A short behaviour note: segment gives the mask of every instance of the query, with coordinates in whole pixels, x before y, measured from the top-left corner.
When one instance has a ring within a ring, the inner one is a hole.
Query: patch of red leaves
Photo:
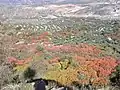
[[[33,38],[32,41],[28,44],[23,43],[19,44],[15,44],[13,47],[14,50],[19,51],[19,50],[22,51],[27,51],[33,53],[37,55],[41,55],[41,52],[36,49],[37,47],[37,43],[41,41],[43,42],[48,42],[48,37],[49,33],[47,32],[45,32],[41,34],[36,38]],[[23,60],[19,60],[14,57],[8,57],[8,62],[11,63],[15,63],[17,65],[23,65],[30,62],[32,59],[31,57],[27,58],[26,58]],[[47,43],[47,44],[48,44],[49,43]]]
[[[99,77],[108,77],[113,71],[114,73],[115,68],[118,64],[116,60],[117,59],[115,59],[111,57],[110,57],[106,56],[108,57],[103,57],[98,60],[93,60],[87,64],[94,69],[98,74]]]
[[[76,56],[75,59],[78,63],[79,61],[79,65],[84,65],[91,68],[96,71],[98,79],[99,78],[106,78],[104,79],[108,78],[111,73],[115,71],[115,67],[118,65],[117,60],[109,56],[97,58],[92,57],[88,56],[90,57],[86,57]]]
[[[47,32],[45,32],[39,35],[39,36],[35,38],[33,36],[32,41],[32,43],[38,43],[40,41],[45,42],[50,41],[48,39],[49,33]]]
[[[32,61],[32,57],[26,58],[22,60],[20,60],[14,57],[8,57],[8,62],[10,63],[14,63],[16,65],[23,65],[28,63]]]
[[[61,52],[74,53],[81,53],[92,54],[96,54],[94,55],[99,54],[102,52],[102,51],[94,46],[85,44],[82,44],[78,45],[51,45],[50,47],[46,45],[45,48],[47,50],[53,52]]]
[[[50,64],[58,63],[60,58],[59,57],[55,57],[50,60],[49,61]]]

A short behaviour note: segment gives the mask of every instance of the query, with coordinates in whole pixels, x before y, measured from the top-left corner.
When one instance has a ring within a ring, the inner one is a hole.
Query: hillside
[[[0,7],[0,73],[0,90],[34,90],[34,85],[37,81],[42,79],[46,85],[46,90],[52,90],[52,88],[59,88],[64,87],[69,88],[68,90],[120,90],[120,28],[120,4],[118,1],[117,4],[113,1],[109,2],[106,0],[100,1],[102,0],[81,0],[54,0],[50,1],[38,0],[19,0],[9,1],[5,0],[0,2],[3,3],[11,3],[9,4],[1,4]],[[36,5],[37,2],[42,3]]]

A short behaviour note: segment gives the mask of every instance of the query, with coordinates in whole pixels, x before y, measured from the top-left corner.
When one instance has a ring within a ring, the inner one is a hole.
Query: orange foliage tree
[[[115,59],[111,57],[106,57],[96,58],[90,57],[92,58],[88,57],[90,58],[84,57],[79,57],[81,56],[77,57],[77,61],[79,62],[80,68],[79,66],[78,70],[80,74],[85,74],[83,75],[87,78],[85,79],[84,78],[82,82],[84,82],[84,80],[86,80],[85,82],[90,83],[94,85],[107,85],[109,82],[109,75],[113,72],[114,72],[116,66],[118,65],[116,59]]]

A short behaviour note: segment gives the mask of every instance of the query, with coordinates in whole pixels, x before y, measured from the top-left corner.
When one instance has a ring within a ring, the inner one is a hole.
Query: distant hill
[[[62,4],[66,3],[64,4],[69,3],[73,4],[82,3],[80,4],[84,3],[87,4],[88,3],[99,2],[103,1],[101,2],[108,2],[108,0],[0,0],[0,3],[9,4],[43,4],[47,3],[48,4],[53,3]]]

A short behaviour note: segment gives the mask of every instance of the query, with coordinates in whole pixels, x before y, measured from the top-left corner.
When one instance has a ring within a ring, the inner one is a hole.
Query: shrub
[[[33,77],[34,77],[36,73],[35,70],[34,70],[29,67],[24,71],[24,78],[27,79],[33,79]]]
[[[36,48],[38,51],[43,51],[44,49],[44,48],[38,45]]]
[[[74,69],[70,68],[66,68],[68,69],[62,70],[49,71],[46,73],[46,77],[45,78],[47,79],[54,80],[58,82],[63,85],[71,85],[72,83],[73,82],[78,81],[77,74],[77,73]]]
[[[111,57],[94,58],[92,58],[94,57],[79,57],[78,60],[79,63],[81,68],[76,69],[79,70],[80,74],[86,78],[84,79],[83,77],[82,82],[82,83],[87,82],[88,85],[90,80],[92,82],[90,83],[94,86],[103,86],[109,84],[109,78],[108,78],[111,74],[111,73],[115,71],[115,67],[118,65],[116,61],[117,60]]]
[[[110,80],[112,84],[112,85],[119,86],[120,89],[120,66],[119,64],[116,68],[116,71],[115,72],[111,74]]]

